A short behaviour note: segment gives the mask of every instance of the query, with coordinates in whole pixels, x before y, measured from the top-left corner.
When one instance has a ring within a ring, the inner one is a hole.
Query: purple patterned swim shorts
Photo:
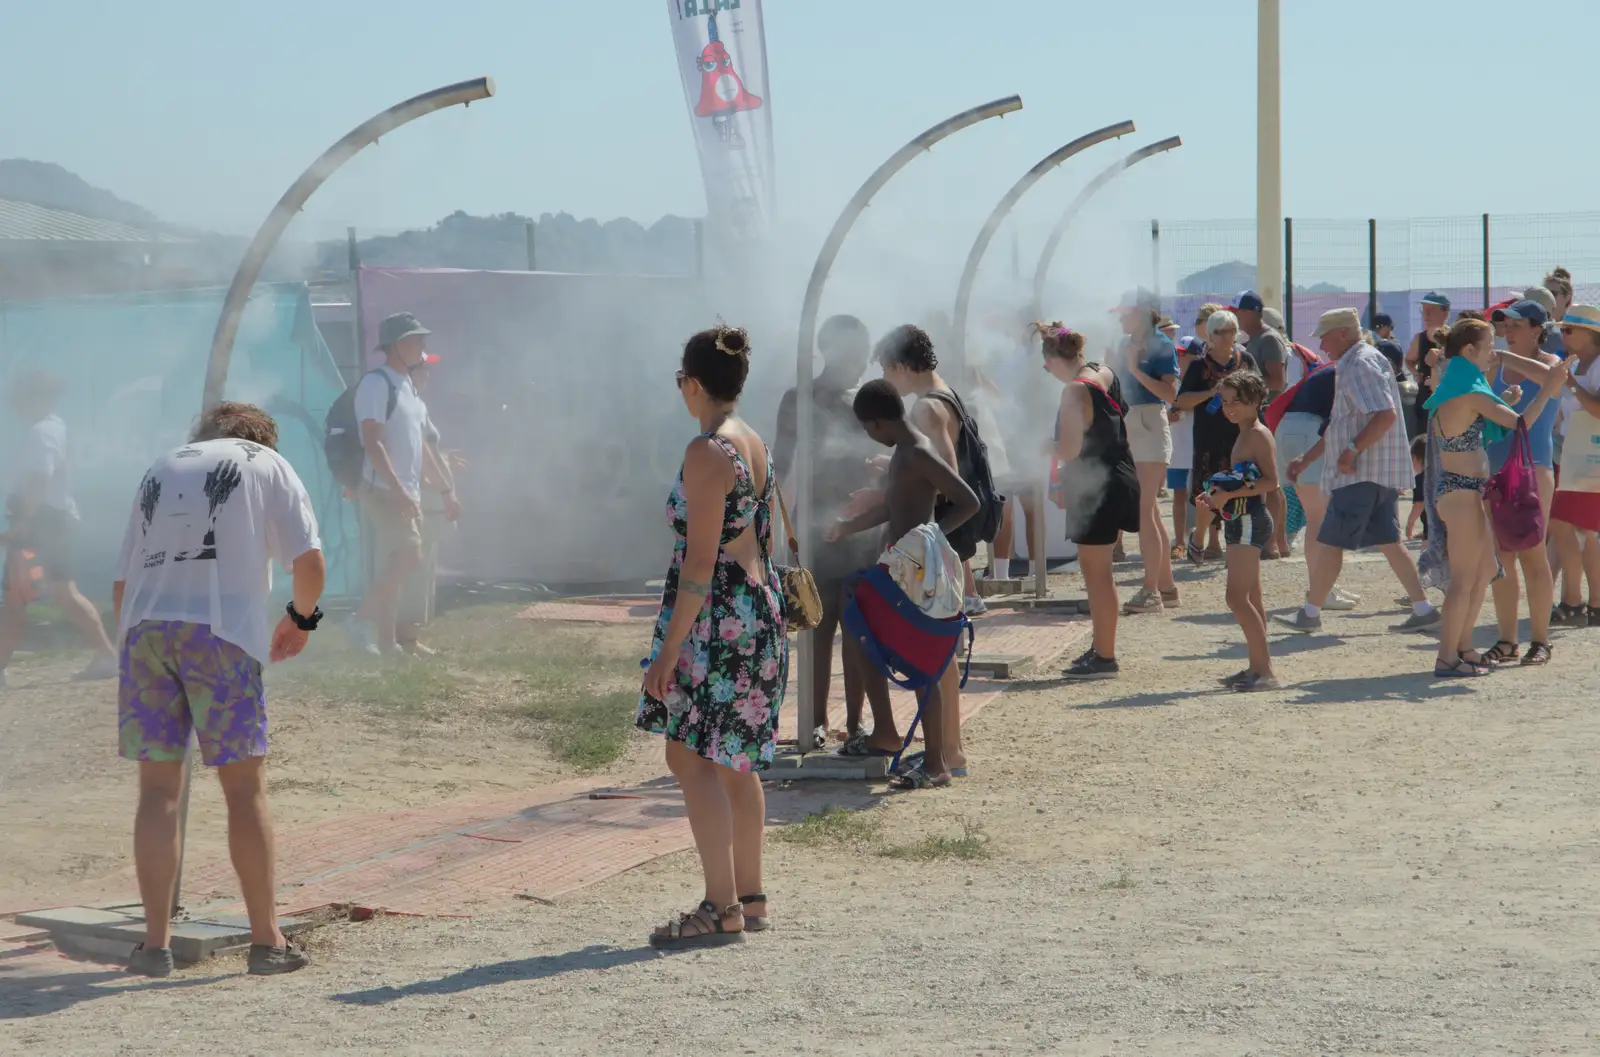
[[[121,652],[119,703],[120,756],[140,762],[181,761],[192,729],[196,731],[203,764],[216,767],[267,754],[268,740],[261,665],[241,648],[213,635],[208,625],[176,621],[144,621],[130,629]]]

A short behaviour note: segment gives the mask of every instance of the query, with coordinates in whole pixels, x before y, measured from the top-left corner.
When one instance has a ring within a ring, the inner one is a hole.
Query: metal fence
[[[1539,281],[1557,265],[1565,266],[1575,277],[1577,301],[1592,303],[1600,293],[1600,212],[1561,214],[1488,215],[1391,220],[1291,218],[1284,221],[1285,269],[1285,316],[1293,336],[1308,336],[1320,311],[1343,305],[1390,312],[1403,334],[1416,325],[1415,296],[1435,288],[1449,293],[1458,308],[1482,308]],[[1255,285],[1256,225],[1253,220],[1222,221],[1154,221],[1149,229],[1154,286],[1181,322],[1194,302],[1225,299]]]

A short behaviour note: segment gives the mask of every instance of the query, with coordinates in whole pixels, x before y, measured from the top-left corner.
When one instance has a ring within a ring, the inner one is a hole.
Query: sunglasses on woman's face
[[[682,368],[675,371],[675,386],[681,390],[686,377]]]

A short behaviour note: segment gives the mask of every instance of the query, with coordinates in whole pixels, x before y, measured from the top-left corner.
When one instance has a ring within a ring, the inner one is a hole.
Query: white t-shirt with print
[[[383,444],[397,477],[404,489],[414,497],[420,497],[423,456],[423,437],[427,411],[409,376],[382,365],[362,378],[356,390],[354,409],[358,424],[370,421],[384,424]],[[364,479],[375,487],[387,489],[388,484],[379,478],[369,459],[364,466]],[[396,399],[393,415],[388,414],[390,387],[379,372],[393,383]]]
[[[208,625],[214,635],[237,646],[264,665],[269,662],[270,636],[277,617],[270,609],[273,560],[288,570],[297,557],[322,545],[308,492],[288,462],[271,449],[234,438],[187,444],[160,457],[146,474],[136,494],[115,576],[125,584],[118,643],[142,620],[172,620]]]
[[[1585,392],[1591,395],[1600,395],[1600,358],[1593,359],[1586,369],[1572,375],[1572,379]],[[1569,391],[1563,391],[1560,400],[1561,419],[1560,424],[1560,432],[1564,436],[1567,422],[1581,407],[1577,397]]]
[[[68,466],[66,425],[59,415],[52,413],[39,420],[29,430],[20,450],[14,487],[20,491],[32,476],[44,477],[45,487],[40,499],[41,505],[57,509],[75,518],[79,515],[71,493],[70,472]]]

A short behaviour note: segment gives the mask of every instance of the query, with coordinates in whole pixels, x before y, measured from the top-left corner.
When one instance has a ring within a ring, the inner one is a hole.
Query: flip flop
[[[889,781],[889,789],[901,792],[923,790],[950,787],[951,778],[936,779],[926,773],[926,771],[919,765],[892,776]]]
[[[849,737],[838,749],[830,755],[838,758],[847,759],[891,758],[896,755],[897,750],[887,750],[870,746],[867,742],[867,735],[859,732]]]
[[[1433,674],[1436,679],[1463,678],[1477,678],[1487,676],[1491,674],[1492,669],[1473,665],[1463,659],[1458,659],[1455,663],[1447,666],[1441,666],[1436,662]]]

